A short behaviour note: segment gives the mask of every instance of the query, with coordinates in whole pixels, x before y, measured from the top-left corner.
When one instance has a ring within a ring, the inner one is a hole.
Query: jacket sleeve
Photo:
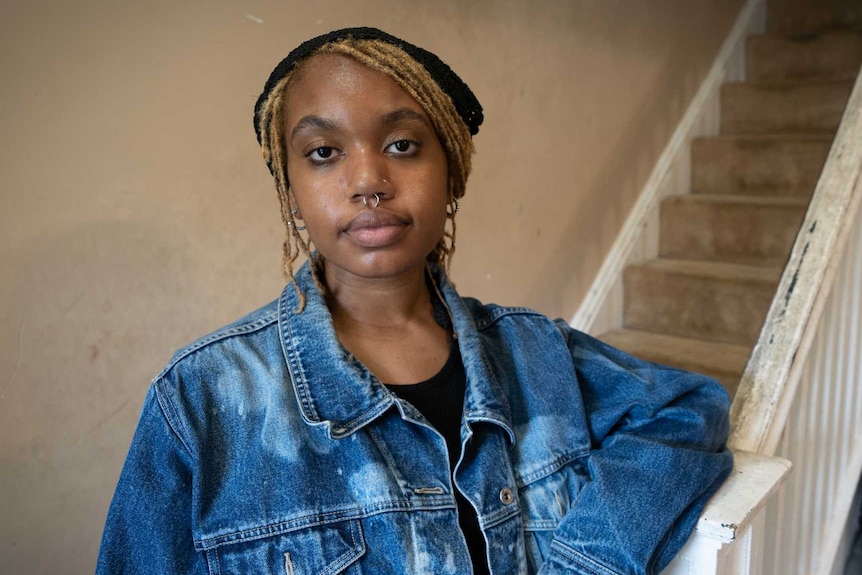
[[[729,431],[729,396],[719,383],[708,377],[642,361],[575,330],[561,322],[557,323],[567,340],[584,401],[593,449],[584,462],[590,480],[557,528],[542,575],[567,574],[634,575],[660,573],[687,541],[707,501],[732,470],[732,454],[724,447]]]
[[[204,557],[194,549],[191,525],[192,486],[191,457],[183,442],[170,426],[155,391],[153,385],[147,394],[137,428],[110,507],[105,527],[96,571],[97,575],[118,574],[178,574],[207,573]]]

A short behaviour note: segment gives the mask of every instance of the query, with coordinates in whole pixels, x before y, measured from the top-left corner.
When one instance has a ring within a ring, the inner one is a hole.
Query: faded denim
[[[499,307],[460,297],[438,270],[437,281],[452,316],[468,380],[461,431],[462,453],[451,481],[445,441],[412,406],[390,392],[337,342],[327,307],[313,285],[306,264],[297,276],[309,302],[300,315],[296,291],[288,285],[277,301],[179,351],[151,386],[108,516],[97,573],[305,574],[471,574],[468,550],[459,529],[453,490],[458,488],[477,509],[493,574],[653,574],[666,565],[686,541],[705,502],[731,470],[732,456],[726,449],[728,397],[720,385],[708,378],[638,360],[528,309]]]

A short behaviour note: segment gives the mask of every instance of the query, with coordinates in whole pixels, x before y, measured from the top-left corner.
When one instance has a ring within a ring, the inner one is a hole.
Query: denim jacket
[[[685,543],[705,503],[730,471],[733,456],[726,450],[728,396],[721,386],[709,378],[641,361],[529,309],[499,307],[460,297],[441,272],[433,272],[453,321],[468,378],[461,430],[461,453],[452,478],[444,440],[410,404],[396,397],[338,343],[325,301],[316,290],[306,264],[297,276],[308,306],[299,314],[297,292],[290,284],[277,301],[179,351],[152,384],[106,521],[97,573],[160,573],[321,575],[326,574],[471,574],[470,558],[458,522],[454,492],[457,488],[477,510],[492,575],[658,573]]]

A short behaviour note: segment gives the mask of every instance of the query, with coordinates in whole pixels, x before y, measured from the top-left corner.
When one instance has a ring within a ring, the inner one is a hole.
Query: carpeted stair
[[[661,204],[659,259],[628,267],[624,273],[624,327],[598,336],[605,341],[645,359],[713,375],[733,393],[760,331],[786,261],[862,61],[862,11],[841,10],[848,0],[829,0],[795,11],[784,9],[776,16],[778,0],[770,2],[769,34],[748,38],[748,82],[723,85],[721,95],[721,135],[692,142],[692,194],[668,198]]]

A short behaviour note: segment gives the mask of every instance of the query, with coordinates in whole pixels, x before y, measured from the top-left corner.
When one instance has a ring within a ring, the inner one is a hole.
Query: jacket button
[[[514,500],[514,498],[512,490],[508,488],[503,488],[500,492],[499,496],[502,503],[506,505],[511,504]]]

